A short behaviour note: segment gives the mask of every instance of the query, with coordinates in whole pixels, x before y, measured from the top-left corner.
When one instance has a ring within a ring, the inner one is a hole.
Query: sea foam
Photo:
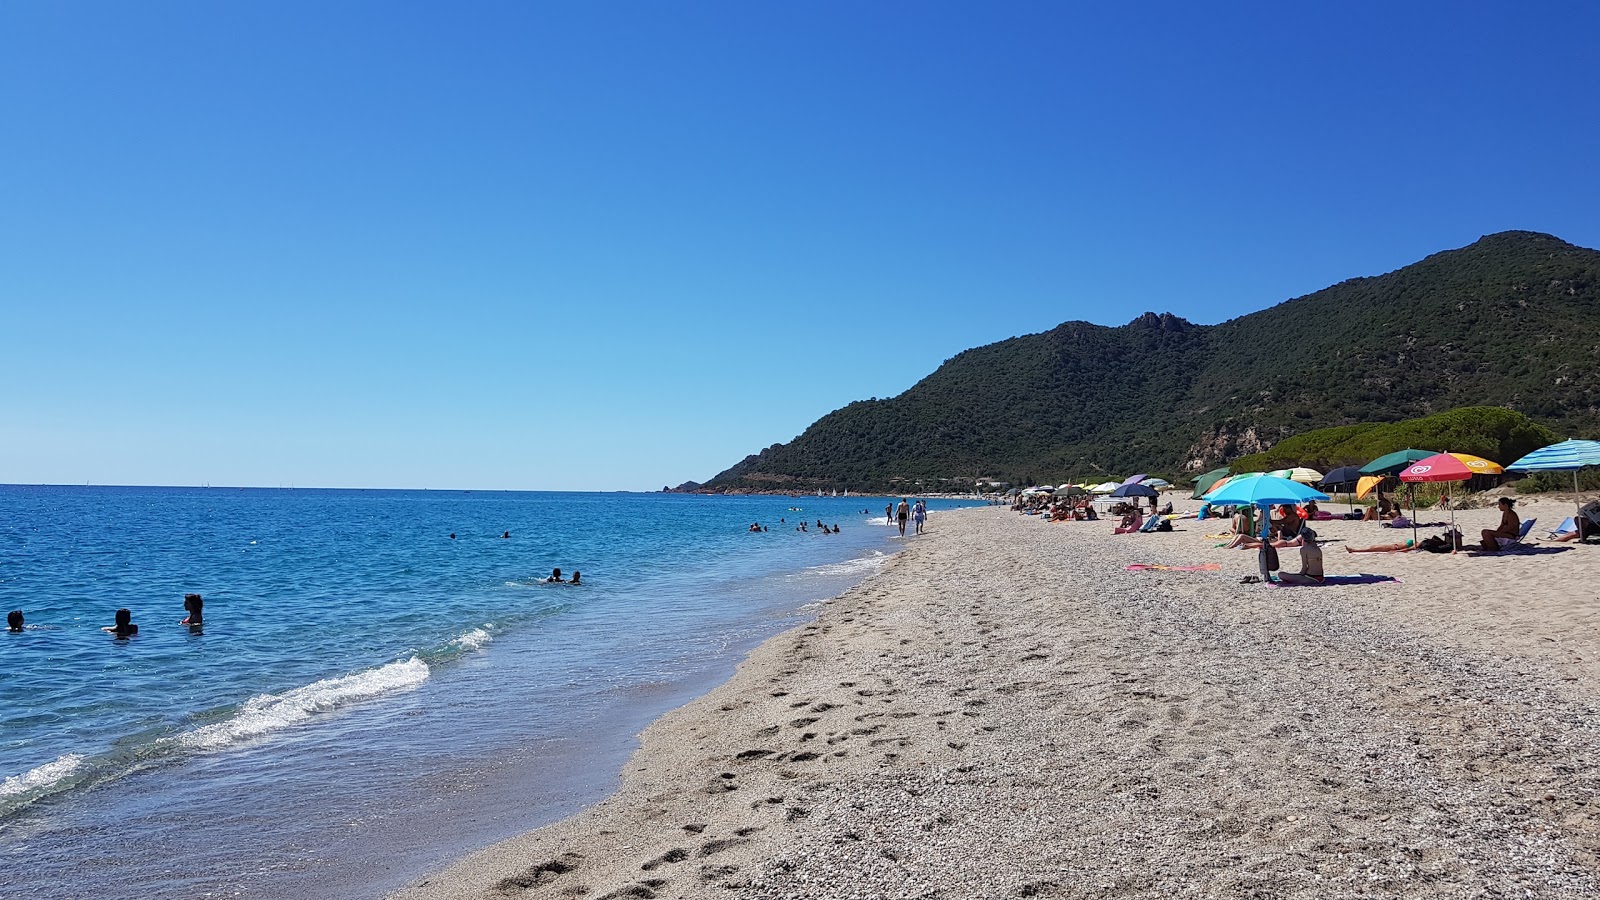
[[[203,726],[179,735],[177,740],[184,747],[201,750],[215,750],[300,723],[315,715],[350,703],[416,687],[429,677],[430,669],[421,659],[414,657],[353,674],[325,679],[279,694],[262,694],[247,700],[234,715],[225,721]]]
[[[76,772],[81,766],[85,757],[79,754],[69,753],[20,775],[7,777],[0,784],[0,798],[8,798],[27,793],[47,789]]]

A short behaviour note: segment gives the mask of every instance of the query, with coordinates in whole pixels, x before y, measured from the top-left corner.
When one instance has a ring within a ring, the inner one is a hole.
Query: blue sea
[[[0,610],[21,609],[28,628],[0,638],[0,895],[35,897],[376,897],[481,846],[566,816],[610,792],[639,731],[654,718],[722,681],[752,645],[805,619],[818,603],[869,576],[902,544],[883,520],[884,498],[712,497],[668,494],[0,486]],[[102,631],[118,608],[131,609],[139,635],[120,640]],[[204,626],[181,626],[185,593],[204,595]],[[553,567],[584,573],[581,586],[541,584]],[[842,526],[840,534],[817,534],[816,520]],[[961,502],[930,501],[936,514]]]

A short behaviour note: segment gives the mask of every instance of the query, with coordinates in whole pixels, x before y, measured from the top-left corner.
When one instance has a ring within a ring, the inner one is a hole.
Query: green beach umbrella
[[[1192,499],[1200,499],[1217,481],[1231,473],[1230,467],[1224,466],[1208,472],[1195,479]]]
[[[1437,455],[1437,451],[1427,451],[1411,449],[1407,449],[1384,455],[1366,464],[1359,469],[1360,473],[1366,475],[1393,475],[1408,467],[1412,463]]]

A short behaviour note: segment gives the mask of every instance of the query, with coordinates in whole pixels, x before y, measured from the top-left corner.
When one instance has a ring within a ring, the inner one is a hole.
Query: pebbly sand
[[[1239,584],[1255,567],[1255,552],[1215,548],[1210,522],[1180,521],[1177,533],[1111,536],[1109,522],[1051,524],[996,508],[941,513],[877,576],[826,605],[815,622],[774,638],[754,651],[731,681],[650,726],[613,797],[565,821],[484,850],[399,892],[398,898],[829,897],[1600,897],[1600,635],[1600,546],[1494,558],[1426,554],[1345,554],[1340,541],[1362,546],[1408,536],[1369,522],[1319,522],[1328,575],[1385,574],[1401,582],[1310,587]],[[1555,501],[1518,507],[1552,527],[1573,508]],[[1491,508],[1456,514],[1469,537],[1499,518]],[[1221,571],[1126,571],[1131,564],[1221,564]],[[1285,568],[1298,570],[1297,550],[1283,550]]]

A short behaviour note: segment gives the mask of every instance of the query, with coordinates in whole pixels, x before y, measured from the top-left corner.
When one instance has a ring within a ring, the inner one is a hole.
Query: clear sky
[[[1214,323],[1356,276],[1381,273],[1496,231],[1525,228],[1600,247],[1600,3],[757,3],[533,2],[73,2],[13,0],[0,5],[0,482],[646,490],[708,476],[854,399],[898,394],[959,350],[1079,319],[1118,325],[1149,309]]]

